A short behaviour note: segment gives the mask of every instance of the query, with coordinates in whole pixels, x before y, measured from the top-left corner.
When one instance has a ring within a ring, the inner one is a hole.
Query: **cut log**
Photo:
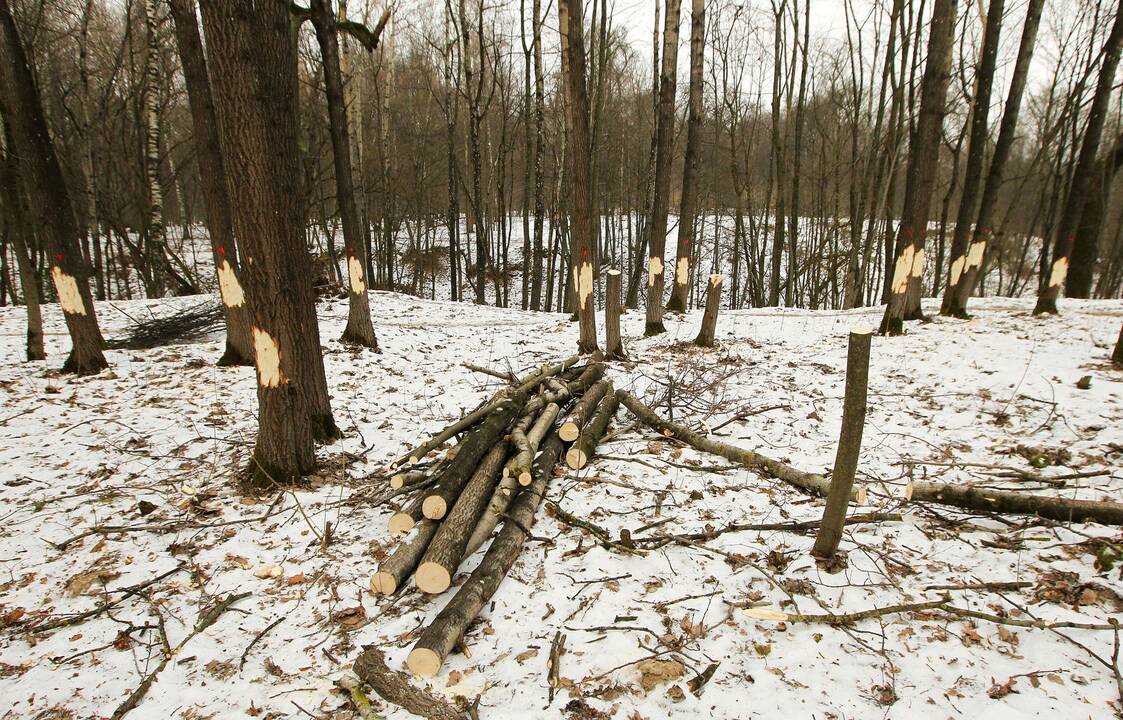
[[[440,476],[435,487],[425,493],[422,503],[422,514],[429,519],[439,520],[444,517],[471,477],[484,454],[503,436],[522,410],[525,403],[525,391],[520,391],[504,401],[460,443],[457,453],[447,464]]]
[[[397,547],[392,555],[381,563],[370,581],[370,589],[373,594],[392,595],[404,585],[406,580],[414,572],[436,533],[440,523],[427,519],[422,519],[416,526],[416,531],[413,536],[405,540]]]
[[[508,519],[473,573],[429,626],[425,628],[407,659],[407,665],[412,672],[423,677],[432,677],[438,672],[448,654],[461,638],[467,628],[494,594],[514,563],[534,523],[535,515],[564,445],[556,433],[552,433],[544,442],[533,469],[534,479],[531,485],[516,497],[508,514]]]
[[[400,489],[417,485],[422,483],[430,477],[430,470],[409,470],[393,475],[390,479],[389,483],[392,489]]]
[[[1064,522],[1094,522],[1105,525],[1123,526],[1123,503],[1070,499],[939,483],[913,482],[907,486],[905,497],[908,502],[933,502],[977,511],[1032,515]]]
[[[600,353],[593,353],[593,361],[589,363],[577,378],[565,384],[565,386],[556,388],[550,391],[541,393],[530,400],[527,404],[525,412],[534,412],[540,410],[550,403],[562,404],[572,398],[578,397],[602,377],[605,370],[603,363],[599,361]]]
[[[516,478],[521,486],[529,486],[531,479],[531,468],[534,456],[542,439],[550,429],[560,412],[560,406],[556,403],[549,403],[541,412],[531,428],[523,436],[521,440],[525,440],[525,444],[520,444],[520,440],[515,437],[515,432],[512,432],[512,438],[519,450],[517,454],[509,460],[503,472],[504,478],[509,477]]]
[[[576,441],[566,454],[566,462],[569,467],[576,470],[584,467],[592,457],[598,444],[603,436],[608,426],[616,414],[619,406],[619,401],[612,389],[611,383],[609,383],[604,396],[592,418],[584,428]]]
[[[709,277],[706,306],[703,316],[700,330],[694,342],[697,346],[710,348],[714,346],[717,320],[720,308],[721,289],[723,276],[719,274],[714,274]]]
[[[391,670],[386,664],[382,653],[375,645],[367,645],[354,664],[354,673],[377,692],[385,700],[404,709],[412,714],[432,720],[464,720],[469,714],[460,711],[443,699],[423,689],[414,687],[405,674]]]
[[[510,443],[501,440],[495,444],[480,463],[471,479],[466,485],[430,543],[415,574],[415,581],[419,589],[428,594],[440,594],[449,588],[452,578],[463,557],[468,542],[489,502],[496,482],[510,449]]]
[[[438,448],[449,439],[480,422],[498,408],[506,398],[529,393],[538,384],[567,370],[579,361],[580,356],[574,355],[558,363],[544,365],[520,380],[516,387],[501,390],[475,410],[462,418],[404,456],[391,463],[391,467],[397,467],[407,463],[416,464],[429,453]]]
[[[627,360],[628,358],[622,342],[620,327],[620,319],[622,311],[621,302],[621,271],[616,269],[608,270],[606,283],[605,316],[606,340],[606,359],[616,361]]]
[[[579,437],[584,426],[591,418],[601,400],[611,387],[611,382],[602,380],[595,384],[587,390],[559,426],[558,432],[560,439],[567,443],[573,442]]]
[[[403,535],[411,531],[423,516],[423,509],[424,495],[415,498],[401,510],[393,514],[388,523],[388,528],[392,535]]]
[[[681,424],[664,420],[632,394],[620,389],[616,394],[622,404],[641,421],[666,436],[676,439],[701,451],[717,455],[752,469],[758,470],[810,493],[827,496],[830,484],[822,475],[801,471],[785,463],[748,450],[718,441],[689,429]],[[865,505],[866,495],[863,488],[850,493],[851,501]]]

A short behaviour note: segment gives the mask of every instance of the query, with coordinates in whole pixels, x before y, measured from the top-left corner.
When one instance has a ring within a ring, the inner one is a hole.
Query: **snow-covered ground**
[[[1001,480],[973,463],[1036,470],[1027,457],[1058,456],[1065,466],[1040,469],[1048,476],[1103,470],[1040,492],[1118,501],[1123,485],[1123,375],[1107,361],[1123,317],[1122,303],[1063,301],[1061,318],[1032,318],[1030,301],[974,300],[975,320],[912,325],[904,338],[874,338],[870,379],[870,407],[860,471],[872,511],[900,512],[902,521],[850,526],[843,538],[847,568],[827,574],[808,555],[814,537],[782,532],[732,532],[698,547],[669,545],[644,557],[621,556],[540,511],[533,540],[465,640],[472,656],[453,654],[431,686],[440,693],[479,700],[479,717],[749,718],[1108,718],[1118,711],[1112,631],[1034,630],[919,613],[891,615],[845,628],[756,619],[733,604],[755,603],[786,612],[839,613],[940,598],[929,586],[1002,581],[1031,583],[1015,591],[952,590],[954,605],[1015,617],[1104,623],[1122,610],[1120,568],[1102,574],[1093,567],[1099,537],[1121,542],[1119,528],[972,517],[949,507],[902,505],[909,478],[1039,490],[1035,482]],[[365,644],[378,644],[399,669],[419,630],[452,595],[430,599],[410,587],[392,600],[368,592],[369,576],[394,543],[385,530],[391,507],[370,507],[372,472],[494,391],[493,379],[462,369],[462,361],[521,370],[573,352],[576,328],[563,317],[375,293],[371,303],[382,355],[339,345],[347,303],[321,304],[321,330],[336,420],[347,437],[318,451],[324,468],[307,489],[259,499],[242,496],[234,479],[254,439],[256,403],[252,369],[215,367],[220,341],[108,354],[112,369],[89,379],[56,374],[69,344],[56,306],[46,307],[49,363],[22,363],[24,320],[21,307],[0,311],[0,718],[108,717],[164,656],[160,627],[174,649],[220,595],[252,593],[180,649],[129,718],[351,717],[348,701],[333,685]],[[611,365],[614,384],[654,397],[673,385],[675,419],[715,429],[724,439],[820,473],[831,468],[841,413],[847,328],[878,323],[881,308],[842,312],[783,310],[723,312],[715,351],[691,347],[700,314],[669,319],[667,336],[642,340],[642,314],[626,315],[624,331],[633,362]],[[555,478],[548,494],[560,507],[612,531],[690,532],[731,522],[818,520],[823,501],[638,429],[617,434],[588,468]],[[131,316],[197,303],[189,299],[98,304],[106,335],[119,336]],[[636,661],[655,654],[683,663],[685,676],[644,691]],[[567,634],[559,694],[548,707],[546,663],[554,633]],[[47,632],[29,633],[27,628],[97,607],[116,600],[110,611]],[[686,682],[714,662],[720,665],[698,698]],[[177,569],[133,596],[115,592]],[[408,716],[373,699],[387,718]],[[631,424],[623,409],[615,427]]]

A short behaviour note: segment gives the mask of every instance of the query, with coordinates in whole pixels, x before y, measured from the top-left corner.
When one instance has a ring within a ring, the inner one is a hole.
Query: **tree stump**
[[[723,278],[721,274],[712,274],[709,278],[706,307],[704,313],[700,330],[694,342],[697,346],[710,348],[714,346],[716,323],[720,307],[721,289]]]
[[[628,360],[627,355],[622,343],[620,330],[621,302],[621,291],[622,275],[620,270],[614,269],[608,271],[606,285],[605,325],[606,331],[606,360]]]

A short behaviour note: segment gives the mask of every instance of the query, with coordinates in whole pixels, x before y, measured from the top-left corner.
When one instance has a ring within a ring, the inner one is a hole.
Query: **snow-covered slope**
[[[1043,468],[1045,476],[1103,471],[1040,491],[1090,499],[1121,499],[1123,474],[1123,374],[1107,361],[1123,316],[1122,303],[1065,301],[1061,318],[1031,318],[1029,301],[975,300],[976,320],[912,325],[906,337],[873,340],[868,421],[860,470],[872,510],[902,513],[902,521],[852,526],[843,538],[848,568],[828,575],[807,555],[814,537],[782,532],[728,533],[702,547],[667,546],[642,558],[613,554],[579,531],[540,513],[536,534],[466,640],[471,656],[453,655],[432,686],[441,693],[479,699],[480,718],[1111,717],[1119,698],[1112,662],[1112,632],[1032,630],[925,614],[892,615],[843,628],[754,619],[735,602],[809,614],[849,612],[940,597],[928,586],[1003,581],[1031,583],[1014,591],[952,590],[954,605],[1016,617],[1101,622],[1122,610],[1120,571],[1097,573],[1092,538],[1120,538],[1119,529],[977,519],[950,508],[901,506],[909,478],[1038,490],[1038,483],[993,478],[989,465],[1037,471],[1026,457],[1067,451],[1066,467]],[[130,718],[350,717],[347,700],[332,685],[365,644],[379,644],[399,669],[420,625],[433,617],[452,593],[432,600],[410,588],[393,600],[370,596],[367,580],[392,543],[385,528],[391,507],[369,507],[370,473],[494,391],[493,379],[462,369],[462,361],[520,370],[573,352],[577,328],[563,317],[374,293],[372,307],[382,355],[339,345],[347,303],[321,305],[321,328],[335,417],[347,437],[318,451],[324,466],[308,488],[261,500],[242,496],[234,479],[254,442],[256,401],[251,369],[214,367],[219,341],[142,351],[109,351],[110,370],[89,379],[56,374],[69,343],[56,306],[47,307],[49,363],[24,364],[22,308],[0,308],[0,627],[0,717],[107,717],[161,660],[160,624],[173,648],[189,634],[199,614],[227,593],[252,593],[179,650]],[[672,385],[676,419],[717,429],[724,439],[821,473],[831,467],[841,414],[847,328],[878,323],[881,309],[843,312],[722,311],[716,351],[693,348],[700,313],[669,319],[667,336],[642,340],[642,314],[626,315],[624,331],[633,362],[614,364],[608,373],[617,386],[662,398]],[[781,483],[634,429],[615,436],[589,468],[554,479],[549,499],[616,534],[665,521],[648,532],[691,532],[728,523],[819,519],[823,504]],[[119,335],[131,317],[198,302],[187,300],[98,304],[106,335]],[[635,662],[657,653],[685,664],[685,677],[643,692]],[[555,631],[567,634],[558,698],[547,708],[546,661]],[[94,608],[118,600],[109,612],[46,633],[27,635],[27,626]],[[699,698],[686,682],[713,662],[721,663]],[[182,568],[128,598],[113,591],[153,579],[181,564]],[[616,428],[631,423],[622,409]],[[385,717],[408,717],[390,706]]]

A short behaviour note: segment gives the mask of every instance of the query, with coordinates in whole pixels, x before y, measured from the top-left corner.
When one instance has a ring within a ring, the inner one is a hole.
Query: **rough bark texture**
[[[446,701],[425,690],[411,686],[409,677],[403,673],[390,670],[381,651],[373,645],[367,645],[354,663],[354,672],[385,700],[404,709],[413,714],[433,720],[464,720],[466,715],[458,711]]]
[[[919,303],[924,267],[924,250],[932,196],[937,176],[940,142],[950,75],[950,63],[955,34],[956,0],[935,0],[928,44],[928,55],[922,82],[919,115],[910,146],[910,154],[906,177],[905,196],[895,248],[895,261],[887,306],[880,330],[880,334],[903,335],[903,321],[919,317]]]
[[[690,47],[690,67],[687,132],[678,224],[674,283],[666,309],[683,313],[687,308],[691,274],[690,264],[694,241],[694,222],[697,209],[697,179],[699,166],[703,107],[703,63],[705,39],[705,0],[692,0]]]
[[[864,427],[867,402],[868,371],[872,331],[863,328],[850,330],[844,402],[841,431],[822,523],[811,553],[822,558],[830,558],[834,556],[841,538],[858,463]]]
[[[20,189],[18,163],[7,148],[7,141],[5,136],[5,148],[0,159],[0,203],[5,215],[4,220],[12,241],[24,303],[27,312],[26,357],[28,361],[46,360],[38,284],[28,249],[27,237],[30,230],[27,224],[27,214]]]
[[[719,274],[709,276],[706,307],[704,312],[700,329],[694,342],[697,346],[710,348],[714,346],[717,320],[719,314],[723,276]]]
[[[166,287],[165,283],[170,277],[167,244],[167,233],[164,218],[164,201],[160,178],[161,157],[160,148],[160,89],[162,85],[160,54],[157,30],[156,0],[143,0],[143,13],[146,49],[144,64],[144,80],[142,93],[144,144],[144,168],[148,202],[145,234],[149,281],[146,288],[151,297],[163,297]]]
[[[595,410],[606,393],[611,392],[612,386],[611,382],[607,380],[602,380],[591,386],[579,399],[573,409],[559,425],[558,432],[560,438],[565,442],[570,443],[577,440],[586,424],[592,416]]]
[[[312,285],[311,263],[302,235],[301,179],[297,125],[298,116],[290,19],[287,5],[246,0],[205,0],[201,2],[222,151],[225,158],[235,231],[243,253],[243,281],[252,315],[258,385],[259,429],[253,457],[253,483],[260,485],[294,481],[315,466],[313,439],[338,437],[328,397]]]
[[[1057,299],[1065,282],[1075,235],[1095,173],[1100,140],[1106,120],[1123,43],[1123,8],[1117,7],[1112,28],[1103,48],[1103,59],[1095,92],[1088,110],[1088,119],[1063,210],[1054,234],[1052,262],[1048,276],[1042,282],[1033,314],[1058,314]]]
[[[606,282],[605,315],[606,359],[618,361],[628,359],[622,340],[620,326],[620,319],[622,311],[621,298],[622,274],[619,269],[608,270]]]
[[[1112,357],[1114,364],[1123,368],[1123,326],[1121,326],[1120,333],[1116,343]]]
[[[1088,189],[1086,202],[1076,229],[1076,235],[1071,253],[1071,260],[1065,286],[1065,296],[1072,298],[1088,298],[1092,296],[1092,289],[1099,252],[1099,244],[1103,223],[1109,200],[1110,190],[1116,175],[1123,166],[1123,134],[1116,139],[1112,152],[1096,166]]]
[[[510,477],[518,480],[521,485],[528,485],[531,479],[530,474],[533,458],[542,439],[550,428],[560,411],[560,405],[552,402],[547,404],[533,421],[533,425],[528,424],[527,430],[522,430],[517,426],[511,435],[511,439],[517,450],[516,455],[509,460],[503,471],[504,478]],[[534,413],[528,413],[526,418],[533,418]]]
[[[582,469],[594,455],[596,448],[618,410],[619,402],[609,383],[593,417],[584,428],[578,438],[566,453],[566,461],[568,466],[573,469]]]
[[[654,192],[647,232],[649,249],[648,263],[645,335],[650,336],[665,332],[662,316],[665,276],[664,263],[670,193],[670,175],[673,151],[679,27],[681,0],[666,0],[656,133]]]
[[[938,483],[916,482],[910,484],[906,492],[906,500],[913,502],[934,502],[978,511],[1032,515],[1064,522],[1094,522],[1107,525],[1123,525],[1123,503],[1099,501],[1076,500],[1057,497],[1051,497]]]
[[[423,518],[416,526],[414,534],[401,542],[390,557],[380,563],[377,571],[370,580],[370,589],[373,594],[392,595],[404,586],[405,582],[417,567],[439,527],[439,522]]]
[[[569,153],[572,203],[571,224],[572,245],[570,255],[579,327],[578,351],[584,354],[595,352],[598,348],[597,341],[594,284],[591,149],[588,96],[586,86],[586,64],[583,31],[583,2],[576,0],[558,0],[559,20],[569,24],[560,28],[566,39],[562,44],[569,60],[562,68],[569,68],[564,78],[566,101],[566,118],[571,145]]]
[[[1021,105],[1034,51],[1044,0],[1029,0],[1018,51],[998,135],[979,206],[979,213],[975,223],[973,238],[958,281],[949,290],[953,297],[949,300],[946,295],[943,302],[945,314],[963,318],[967,317],[967,305],[983,264],[988,243],[992,233],[991,223],[995,215],[998,193],[1004,181],[1005,168],[1015,142]]]
[[[350,139],[335,17],[329,0],[311,0],[311,19],[321,53],[330,127],[337,205],[341,216],[348,268],[349,311],[347,324],[341,340],[378,350],[377,342],[371,320],[367,280],[365,276],[366,260],[365,240],[356,201],[352,171]]]
[[[428,678],[436,674],[450,651],[496,591],[515,561],[535,520],[535,515],[564,445],[557,434],[552,434],[545,442],[534,466],[534,479],[531,485],[520,493],[512,504],[508,514],[509,518],[470,577],[429,626],[425,628],[407,659],[407,664],[412,672]]]
[[[997,60],[1005,0],[991,0],[988,7],[981,56],[977,71],[964,182],[949,255],[950,261],[941,314],[953,314],[954,289],[968,260],[969,241],[972,236],[972,220],[976,218],[976,209],[983,178],[983,167],[988,145],[989,126],[988,122],[994,76]],[[937,263],[937,273],[941,267]]]
[[[783,462],[715,440],[689,429],[681,424],[663,420],[649,407],[645,405],[633,395],[620,389],[617,394],[622,404],[640,420],[659,432],[704,452],[715,454],[750,468],[758,470],[808,492],[824,496],[828,494],[830,484],[822,475],[801,471]],[[864,492],[851,492],[850,499],[860,503],[864,502]]]
[[[415,576],[418,587],[425,593],[435,594],[443,592],[450,586],[452,577],[464,556],[467,545],[485,510],[510,449],[509,443],[500,440],[491,448],[479,464],[450,511],[441,523],[423,558]]]
[[[0,0],[0,110],[7,124],[13,151],[21,160],[20,175],[31,210],[30,220],[40,231],[72,343],[72,350],[63,367],[63,371],[93,375],[108,366],[102,351],[104,342],[99,329],[88,283],[89,272],[80,247],[81,232],[66,187],[61,167],[50,137],[39,94],[8,0]]]
[[[218,365],[253,365],[254,355],[250,313],[239,278],[240,274],[224,161],[220,149],[213,100],[203,47],[198,25],[194,0],[169,0],[176,38],[192,119],[193,145],[199,170],[208,231],[220,296],[226,320],[227,339],[225,352]]]

